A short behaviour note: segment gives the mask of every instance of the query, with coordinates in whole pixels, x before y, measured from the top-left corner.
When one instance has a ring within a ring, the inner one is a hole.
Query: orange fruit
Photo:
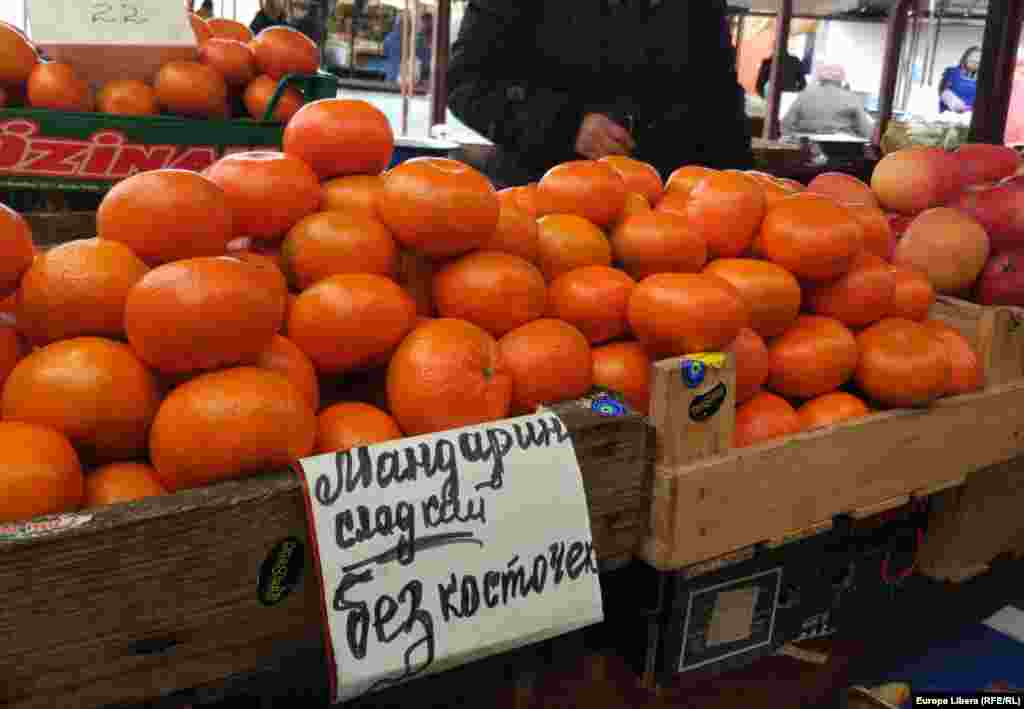
[[[266,288],[264,278],[257,266],[231,257],[205,257],[174,262],[150,270],[128,293],[125,310],[125,328],[128,340],[142,359],[157,370],[170,374],[212,369],[253,361],[268,347],[279,326],[284,306],[279,293]]]
[[[215,183],[196,173],[184,170],[156,170],[135,175],[115,184],[101,201],[96,214],[98,238],[119,242],[129,247],[138,257],[151,266],[185,258],[223,254],[233,235],[233,216],[223,192]]]
[[[678,190],[667,192],[659,202],[654,206],[653,211],[660,213],[669,213],[684,218],[687,216],[687,204],[689,200],[689,192],[685,192]]]
[[[846,208],[862,228],[864,249],[886,261],[891,261],[896,242],[892,227],[884,212],[880,208],[867,205],[857,205],[845,204]]]
[[[0,498],[0,522],[19,522],[43,515],[63,513],[79,509],[84,495],[84,484],[80,461],[66,437],[51,428],[13,421],[1,421],[0,426],[0,448],[5,452],[0,461],[0,483],[4,491]]]
[[[801,303],[800,285],[794,276],[777,264],[753,259],[715,259],[704,268],[704,273],[725,280],[739,292],[750,312],[750,327],[762,337],[774,337],[785,331],[799,314]]]
[[[965,394],[980,390],[984,387],[985,379],[984,368],[977,353],[965,337],[954,327],[942,321],[936,320],[926,320],[922,324],[936,337],[942,341],[945,346],[951,362],[951,385],[946,393],[952,395]]]
[[[261,31],[251,42],[260,71],[274,79],[279,79],[288,74],[316,74],[320,65],[320,53],[316,44],[302,32],[287,26],[272,26]]]
[[[17,329],[0,318],[0,392],[10,373],[21,359],[28,353],[28,348]]]
[[[741,404],[751,398],[761,390],[769,375],[768,350],[763,338],[750,328],[742,328],[737,336],[728,349],[735,357],[736,380],[735,385],[735,399],[737,404]]]
[[[560,275],[580,267],[593,265],[610,266],[612,262],[612,248],[604,233],[585,218],[570,214],[552,214],[538,219],[538,264],[548,282],[552,281]]]
[[[482,244],[480,248],[485,250],[498,251],[515,255],[534,263],[539,259],[538,227],[536,220],[517,208],[501,205],[498,224],[492,236]]]
[[[27,82],[34,68],[39,62],[38,54],[28,39],[19,32],[12,26],[0,22],[0,85],[9,86],[19,85]]]
[[[401,429],[408,437],[502,419],[509,415],[513,380],[501,360],[498,343],[484,330],[466,321],[456,319],[440,318],[421,324],[402,341],[388,364],[386,384],[388,408]]]
[[[365,213],[329,211],[311,214],[292,227],[282,243],[281,252],[286,274],[293,288],[302,290],[329,276],[347,273],[368,273],[391,277],[395,274],[397,259],[397,247],[390,233],[379,220]]]
[[[896,280],[887,263],[870,252],[865,251],[857,256],[849,271],[838,279],[829,283],[812,285],[805,292],[808,311],[834,318],[853,328],[860,328],[886,317],[892,309],[892,302],[896,287]]]
[[[201,47],[201,45],[213,37],[213,33],[206,20],[195,13],[189,12],[189,18],[190,24],[196,39],[197,45]]]
[[[831,281],[846,273],[863,247],[863,229],[849,211],[837,203],[824,197],[798,195],[781,200],[766,215],[759,235],[757,249],[763,256],[788,270],[800,279],[811,281]]]
[[[853,333],[839,321],[832,318],[813,315],[801,315],[786,332],[768,343],[768,364],[770,372],[767,384],[768,388],[784,396],[795,398],[810,399],[835,390],[847,382],[854,373],[858,363],[858,345]]]
[[[697,272],[703,267],[707,259],[707,245],[703,236],[689,225],[686,219],[676,214],[651,212],[628,217],[615,228],[610,240],[614,256],[622,265],[624,270],[637,279],[664,272]]]
[[[60,62],[37,63],[32,70],[27,83],[27,96],[30,107],[60,111],[88,112],[94,109],[94,100],[89,83],[79,77],[71,65]]]
[[[323,99],[304,105],[287,124],[283,137],[283,151],[301,159],[311,166],[321,180],[339,176],[359,174],[378,175],[387,168],[392,158],[394,143],[394,135],[387,117],[382,111],[366,101],[346,99]]]
[[[702,179],[716,173],[718,171],[706,167],[695,165],[686,165],[675,170],[668,178],[665,189],[666,195],[673,193],[677,193],[680,197],[687,196]]]
[[[829,197],[838,202],[879,208],[879,202],[871,187],[852,175],[838,172],[826,172],[817,175],[809,182],[805,190],[806,193],[817,194]]]
[[[210,18],[205,21],[211,33],[213,38],[219,38],[233,40],[243,43],[247,43],[253,40],[253,35],[250,29],[242,23],[228,18]]]
[[[318,417],[318,431],[315,448],[316,453],[342,452],[355,448],[372,445],[398,439],[404,435],[392,417],[377,407],[361,402],[341,402],[333,405],[323,410]]]
[[[623,336],[628,330],[627,316],[629,300],[636,283],[630,276],[623,272],[606,266],[586,266],[564,273],[552,282],[548,294],[548,315],[565,321],[577,328],[591,344],[597,344]]]
[[[609,228],[612,232],[627,219],[636,215],[648,213],[652,211],[651,203],[642,194],[635,192],[628,192],[626,198],[623,209],[618,220]]]
[[[96,335],[120,338],[124,336],[124,312],[128,291],[150,270],[131,249],[119,242],[100,239],[82,239],[61,244],[42,254],[24,275],[19,293],[19,322],[23,332],[36,344],[46,344],[56,340],[85,335]]]
[[[403,245],[433,257],[454,256],[479,247],[492,237],[498,224],[500,207],[494,188],[486,177],[471,167],[460,162],[444,158],[415,158],[389,170],[376,203],[378,215]]]
[[[804,430],[826,427],[844,421],[867,416],[870,412],[866,404],[856,396],[845,392],[831,392],[815,398],[805,403],[796,410]]]
[[[35,249],[32,239],[32,233],[27,221],[16,212],[0,203],[0,297],[4,297],[14,292],[18,287],[20,279],[32,264],[35,257]]]
[[[930,329],[923,324],[900,318],[887,318],[860,332],[857,337],[860,356],[855,375],[856,384],[873,400],[888,407],[911,407],[925,405],[950,391],[952,383],[953,365],[950,353],[945,342]]]
[[[156,379],[130,348],[118,342],[97,337],[82,337],[55,342],[26,356],[12,371],[5,384],[2,397],[2,419],[48,426],[64,434],[85,457],[100,460],[128,460],[145,452],[148,431],[159,402]]]
[[[322,184],[321,203],[321,210],[326,211],[359,212],[376,218],[376,199],[383,185],[383,179],[377,175],[350,175],[332,179]]]
[[[208,168],[208,178],[223,190],[234,217],[234,235],[269,240],[280,238],[301,219],[317,210],[320,203],[320,185],[314,172],[299,159],[282,153],[269,151],[254,151],[227,155]]]
[[[260,75],[248,83],[243,94],[243,102],[250,117],[255,120],[262,121],[265,115],[271,99],[276,90],[277,82],[266,75]],[[304,98],[301,92],[290,86],[283,91],[271,116],[272,121],[286,123],[301,109],[304,103]]]
[[[763,190],[755,180],[739,172],[727,171],[708,175],[693,187],[686,205],[686,216],[692,228],[705,239],[710,255],[714,257],[736,257],[744,253],[750,246],[765,216],[766,202]]]
[[[301,293],[290,311],[287,327],[288,337],[306,353],[320,372],[338,374],[377,363],[380,358],[388,354],[412,329],[416,315],[416,304],[412,297],[393,281],[382,276],[370,274],[342,274],[323,279]]]
[[[148,464],[132,462],[120,462],[109,464],[99,468],[85,476],[85,492],[83,502],[83,507],[96,507],[137,501],[151,497],[168,494],[156,477],[156,471]]]
[[[649,412],[650,396],[651,368],[653,363],[646,351],[638,341],[612,343],[593,348],[592,352],[593,368],[593,385],[606,388],[622,394],[629,406],[636,411],[645,415]]]
[[[656,168],[649,164],[626,156],[616,155],[611,155],[600,159],[599,162],[605,163],[612,167],[622,178],[625,183],[627,191],[633,193],[638,193],[644,197],[648,203],[653,204],[660,200],[664,191],[664,185],[661,177]]]
[[[152,462],[161,483],[170,492],[252,474],[284,469],[295,461],[311,454],[316,436],[316,416],[299,390],[281,373],[254,367],[238,367],[200,375],[174,389],[161,404],[153,423],[149,441]]]
[[[535,182],[524,186],[505,188],[496,193],[502,205],[517,209],[533,219],[543,216],[539,207],[537,199],[537,186]]]
[[[253,275],[259,279],[258,287],[277,299],[280,304],[281,318],[278,329],[284,325],[284,318],[289,292],[287,280],[275,255],[270,252],[262,252],[251,250],[229,251],[229,257],[245,262],[254,267]]]
[[[281,335],[275,335],[268,346],[259,356],[255,362],[255,366],[277,372],[283,375],[299,390],[314,412],[318,411],[320,404],[320,389],[316,370],[310,358],[297,347],[292,341]]]
[[[512,406],[513,412],[530,413],[540,405],[576,399],[587,393],[593,387],[593,366],[591,348],[585,336],[576,328],[562,320],[543,318],[524,325],[508,333],[499,340],[501,359],[513,382]]]
[[[616,170],[606,163],[588,160],[575,160],[557,165],[549,170],[538,183],[537,196],[544,204],[544,213],[573,214],[584,218],[600,227],[610,226],[617,221],[625,204],[627,191],[626,183]]]
[[[448,264],[433,276],[432,296],[439,315],[444,318],[455,318],[469,321],[497,337],[544,315],[547,304],[547,287],[542,273],[538,268],[521,257],[496,251],[475,251]]]
[[[802,432],[802,422],[794,409],[785,399],[767,392],[759,392],[736,409],[733,443],[733,448],[744,448],[770,440]]]
[[[158,115],[160,110],[155,90],[144,82],[137,80],[124,79],[110,81],[104,85],[96,96],[97,111],[104,113],[120,115]]]
[[[159,105],[168,112],[188,117],[212,119],[225,119],[229,116],[228,103],[228,88],[225,79],[218,71],[207,65],[194,61],[175,60],[164,64],[157,73],[153,84]]]
[[[238,40],[215,37],[201,45],[199,49],[199,61],[209,66],[221,74],[229,87],[239,88],[245,86],[256,77],[256,60],[254,51],[249,45]]]
[[[936,297],[933,287],[925,274],[909,267],[891,265],[890,272],[895,276],[895,285],[889,317],[902,318],[917,321],[925,320]]]
[[[631,330],[656,359],[694,353],[720,351],[734,340],[742,328],[748,326],[749,312],[739,292],[721,279],[700,274],[661,273],[644,279],[635,288],[629,302],[628,317]]]

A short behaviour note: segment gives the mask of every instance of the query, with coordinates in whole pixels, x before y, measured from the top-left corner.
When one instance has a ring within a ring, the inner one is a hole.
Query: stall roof
[[[794,15],[799,16],[833,17],[846,15],[865,16],[885,16],[897,0],[794,0]],[[987,12],[988,0],[935,0],[936,12],[952,17],[984,18]],[[776,13],[779,7],[779,0],[729,0],[730,7],[757,13]],[[932,0],[926,0],[926,7],[932,7]]]

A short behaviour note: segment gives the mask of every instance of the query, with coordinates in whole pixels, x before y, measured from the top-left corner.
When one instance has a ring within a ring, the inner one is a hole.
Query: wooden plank
[[[1024,555],[1024,517],[1020,513],[1024,500],[1024,456],[1005,463],[973,472],[963,487],[948,491],[934,499],[926,538],[917,560],[922,573],[938,580],[962,581],[986,570],[993,559],[1003,554]]]
[[[307,546],[306,574],[300,588],[275,607],[263,607],[256,596],[256,572],[275,543],[290,535],[306,539],[305,512],[297,478],[279,474],[230,482],[137,503],[90,510],[91,522],[33,540],[0,541],[0,593],[7,600],[0,607],[0,679],[0,705],[19,709],[85,706],[142,701],[259,668],[281,648],[318,647],[321,630],[318,597]],[[640,538],[649,508],[648,428],[640,416],[604,418],[575,402],[554,407],[572,432],[595,527],[595,544],[603,560],[602,544],[630,545],[620,537]]]
[[[940,319],[956,327],[972,344],[978,353],[986,375],[986,386],[992,386],[1009,382],[1024,376],[1024,320],[1016,309],[1005,307],[987,307],[946,296],[939,296],[929,312],[932,318]]]
[[[1024,455],[1024,380],[974,394],[941,400],[929,409],[892,411],[757,446],[682,467],[655,469],[656,477],[670,481],[676,523],[672,551],[670,556],[652,555],[646,545],[644,556],[661,569],[677,568],[777,536],[778,531],[812,526],[831,517],[960,478],[965,473]]]

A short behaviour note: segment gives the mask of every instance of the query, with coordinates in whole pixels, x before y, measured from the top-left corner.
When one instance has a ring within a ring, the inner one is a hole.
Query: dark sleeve
[[[448,70],[449,106],[459,120],[502,147],[529,157],[535,162],[547,162],[554,156],[571,154],[583,114],[583,108],[568,91],[553,90],[542,85],[535,79],[539,72],[529,70],[534,48],[534,31],[539,13],[540,0],[470,0],[464,14],[458,36],[453,46]]]
[[[759,96],[765,99],[765,88],[770,78],[770,73],[771,61],[765,58],[760,65],[756,82],[756,89]]]

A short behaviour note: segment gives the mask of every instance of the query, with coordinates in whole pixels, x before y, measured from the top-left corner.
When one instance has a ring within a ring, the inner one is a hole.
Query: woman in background
[[[940,113],[948,111],[963,113],[972,111],[975,99],[977,84],[977,74],[980,63],[980,47],[973,46],[965,51],[958,66],[947,68],[943,73],[939,86],[939,93],[940,97],[939,108]]]
[[[864,109],[862,99],[845,86],[845,71],[840,65],[826,65],[816,67],[817,85],[808,88],[799,95],[783,119],[781,126],[785,133],[829,134],[834,133],[849,133],[866,139],[871,137],[875,125]]]

